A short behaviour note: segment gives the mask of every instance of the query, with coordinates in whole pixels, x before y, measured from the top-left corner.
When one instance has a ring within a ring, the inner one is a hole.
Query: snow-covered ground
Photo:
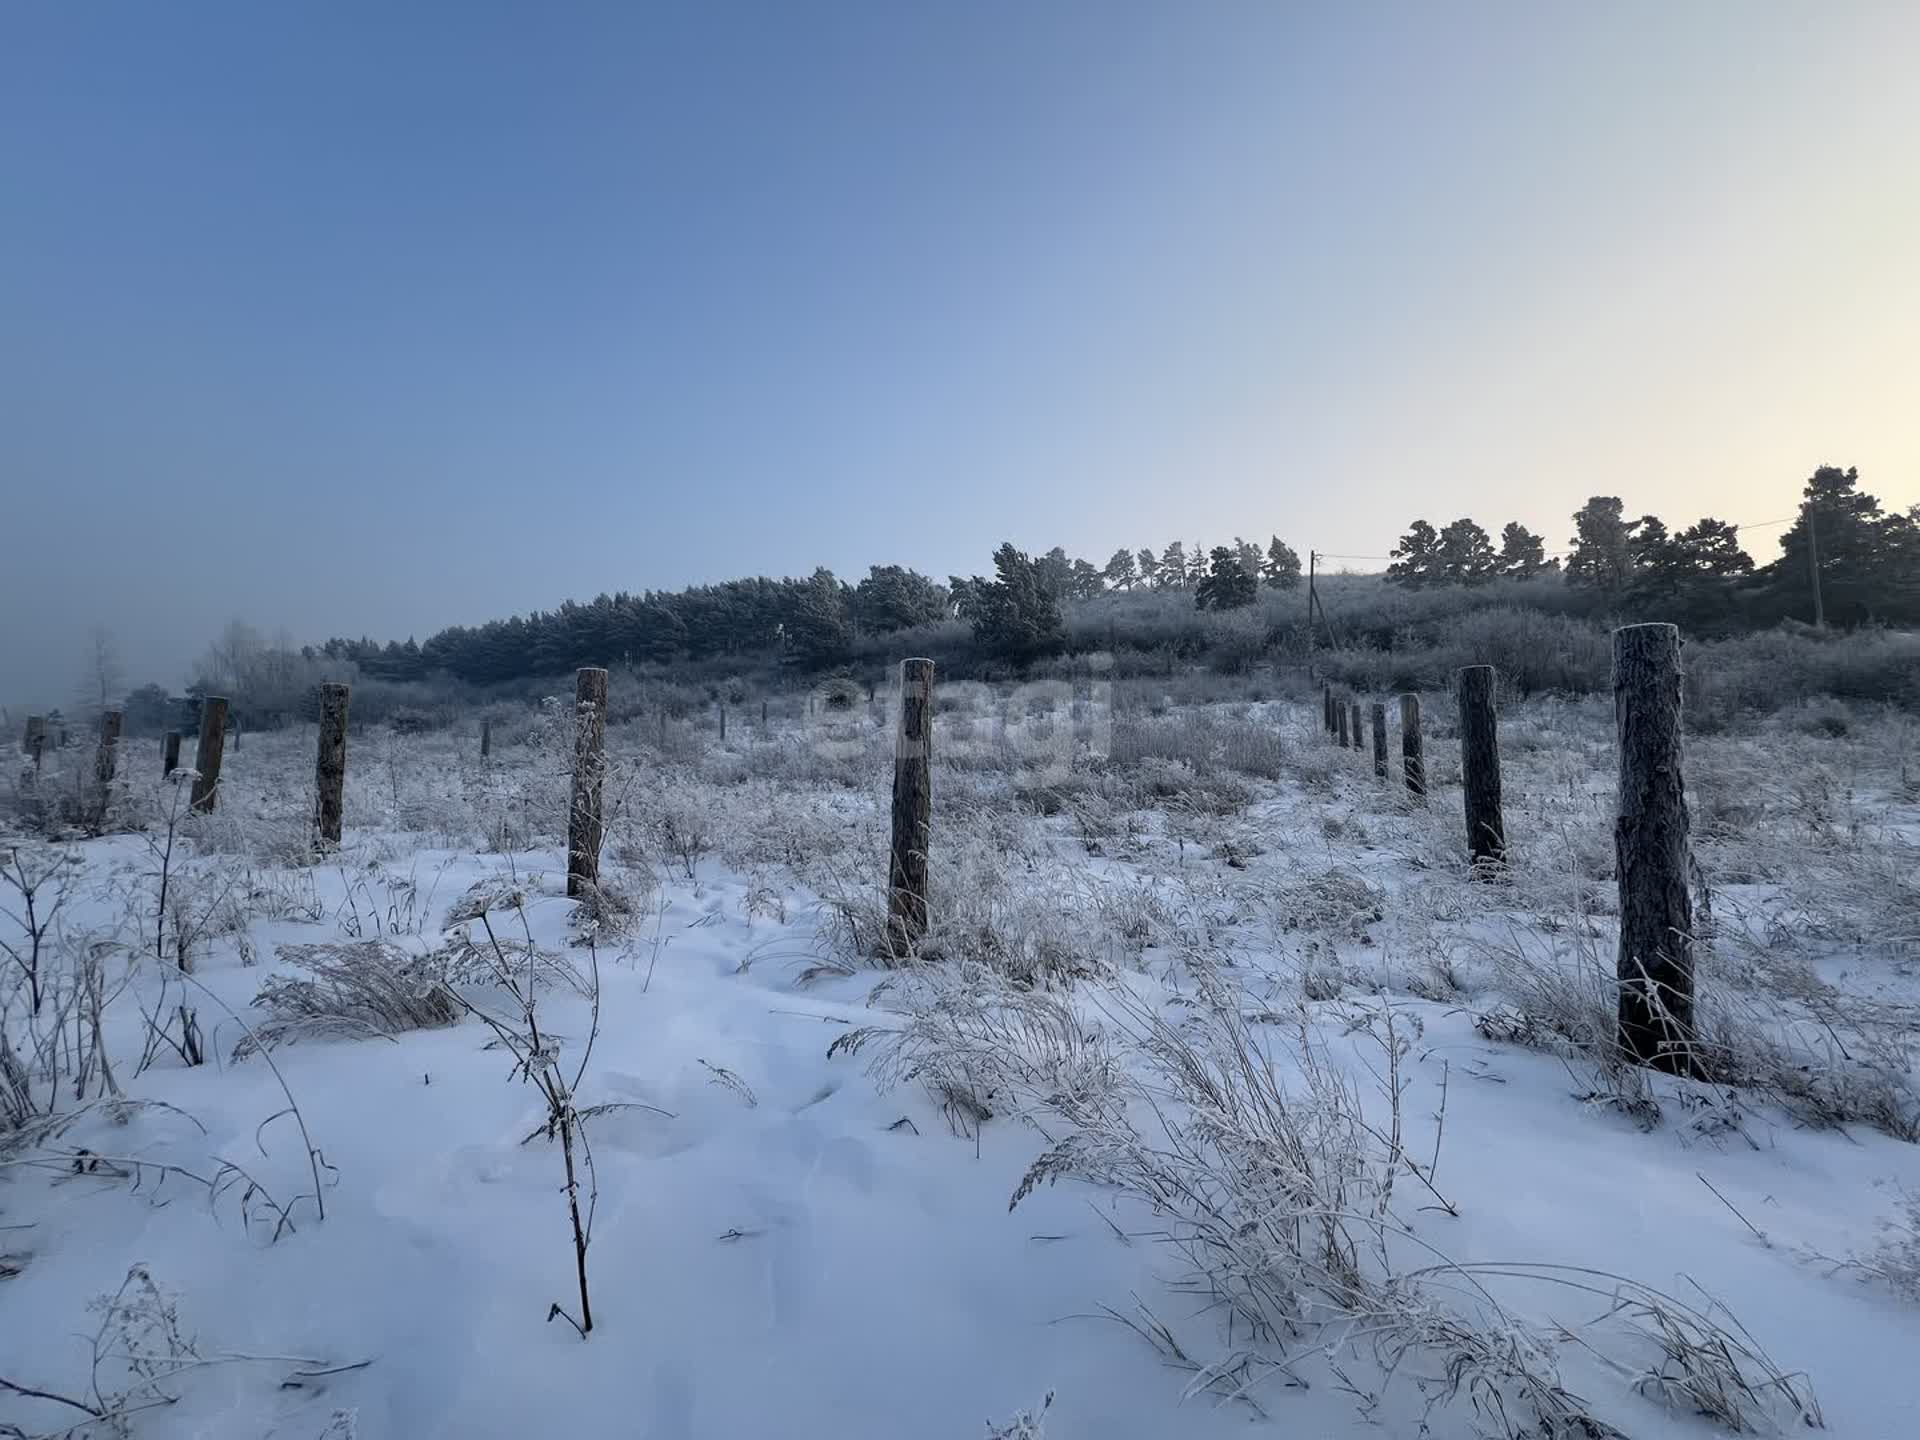
[[[135,776],[119,811],[145,831],[16,850],[28,864],[72,856],[38,898],[65,897],[45,947],[42,1019],[11,972],[4,1020],[31,1117],[0,1144],[0,1380],[46,1393],[0,1392],[0,1433],[112,1433],[76,1405],[109,1412],[135,1436],[975,1437],[1030,1410],[1052,1438],[1540,1434],[1520,1376],[1552,1374],[1595,1415],[1635,1438],[1710,1434],[1697,1387],[1734,1372],[1661,1352],[1644,1328],[1666,1303],[1603,1319],[1629,1280],[1685,1303],[1793,1376],[1792,1397],[1734,1397],[1751,1429],[1800,1429],[1812,1395],[1829,1431],[1873,1440],[1919,1433],[1917,1246],[1884,1229],[1920,1181],[1907,1076],[1920,887],[1913,730],[1896,719],[1695,739],[1689,764],[1711,928],[1700,983],[1725,995],[1730,1037],[1771,1036],[1785,1057],[1727,1085],[1611,1076],[1576,1027],[1610,967],[1610,735],[1599,708],[1533,703],[1503,718],[1515,881],[1487,888],[1460,873],[1457,774],[1443,704],[1430,707],[1435,794],[1424,808],[1319,737],[1311,705],[1168,702],[1130,710],[1107,755],[1038,775],[959,744],[936,772],[933,958],[919,971],[878,968],[859,943],[882,896],[886,735],[857,715],[831,746],[800,724],[613,728],[606,876],[622,901],[595,929],[564,896],[564,723],[504,734],[483,764],[469,735],[352,737],[347,844],[320,864],[300,864],[312,731],[250,737],[228,758],[221,814],[190,824],[169,867],[170,905],[186,917],[191,981],[153,958],[169,789]],[[513,1025],[511,1001],[486,981],[486,925],[541,952],[536,1018],[585,1118],[592,1333],[582,1340],[563,1156],[539,1091],[480,1019],[397,1033],[300,1034],[248,1055],[263,981],[306,973],[282,947],[381,940],[440,965],[476,894],[493,897],[459,992]],[[1249,1042],[1318,1155],[1305,1190],[1288,1191],[1270,1112],[1199,1114],[1156,1039],[1162,1021],[1211,1062]],[[1360,1291],[1343,1311],[1268,1236],[1275,1196],[1294,1195],[1311,1231],[1328,1218],[1325,1161],[1343,1155]],[[1212,1165],[1220,1191],[1154,1206],[1136,1175],[1180,1152]],[[1227,1249],[1195,1242],[1210,1212],[1246,1222]],[[180,1006],[192,1012],[205,1064],[187,1064]],[[1079,1156],[1026,1185],[1046,1154]]]

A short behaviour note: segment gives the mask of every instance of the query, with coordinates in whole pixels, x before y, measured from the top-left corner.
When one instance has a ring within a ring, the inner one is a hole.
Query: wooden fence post
[[[1424,797],[1426,792],[1420,698],[1414,694],[1403,694],[1400,698],[1400,708],[1404,777],[1407,790],[1416,797]]]
[[[1323,686],[1323,727],[1329,738],[1336,733],[1336,724],[1334,712],[1335,701],[1330,683]]]
[[[1506,852],[1495,700],[1496,673],[1492,665],[1469,666],[1458,672],[1457,685],[1469,855],[1476,875],[1485,874],[1505,866]]]
[[[117,753],[124,723],[124,711],[117,709],[107,709],[102,712],[100,738],[95,767],[95,799],[96,825],[104,823],[111,796],[113,783],[117,769]]]
[[[1350,701],[1351,739],[1352,747],[1357,750],[1363,749],[1365,744],[1362,707],[1358,699]]]
[[[763,697],[760,706],[760,726],[763,736],[767,730],[768,720],[768,701]]]
[[[889,944],[895,956],[912,953],[924,935],[928,924],[928,854],[931,814],[931,737],[933,713],[934,661],[916,657],[901,662],[901,702],[897,723],[889,872]]]
[[[40,715],[29,715],[26,720],[24,739],[24,748],[31,759],[36,773],[41,769],[43,753],[46,745],[47,727],[45,717]]]
[[[182,735],[178,729],[166,732],[163,742],[163,778],[170,776],[178,769]]]
[[[339,845],[342,835],[343,799],[350,686],[338,682],[321,684],[316,773],[316,826],[321,845]]]
[[[217,789],[224,752],[228,702],[225,697],[205,696],[201,701],[195,766],[197,773],[191,790],[190,810],[200,813],[211,813],[217,806]]]
[[[1385,779],[1388,774],[1386,709],[1383,702],[1373,702],[1371,710],[1372,744],[1374,770],[1377,778]]]
[[[597,888],[598,864],[603,835],[602,797],[605,766],[604,749],[608,672],[603,668],[583,667],[576,674],[576,747],[569,824],[567,896],[576,897]]]
[[[1338,746],[1344,750],[1349,744],[1349,721],[1348,708],[1344,702],[1335,700],[1333,704],[1336,736]]]
[[[490,756],[491,746],[491,724],[490,719],[482,719],[480,742],[480,758],[485,759]]]
[[[1679,1075],[1696,1074],[1691,898],[1689,888],[1689,819],[1682,768],[1682,675],[1680,634],[1673,624],[1651,623],[1625,626],[1613,631],[1613,676],[1619,756],[1617,816],[1615,830],[1620,926],[1617,960],[1619,1042],[1634,1062]]]
[[[720,743],[724,744],[727,736],[727,704],[724,699],[719,702],[719,715],[718,736]]]

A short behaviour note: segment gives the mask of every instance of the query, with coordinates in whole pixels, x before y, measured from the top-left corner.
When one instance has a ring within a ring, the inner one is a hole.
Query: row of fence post
[[[1618,1041],[1627,1059],[1675,1073],[1692,1074],[1699,1070],[1694,1014],[1689,818],[1683,777],[1681,637],[1674,624],[1647,623],[1620,627],[1612,633],[1612,660],[1618,766],[1615,850],[1620,926],[1616,960]],[[1463,805],[1470,875],[1496,880],[1505,873],[1509,857],[1498,732],[1497,673],[1490,664],[1466,667],[1455,675],[1462,768]],[[1403,761],[1408,790],[1424,796],[1427,786],[1418,696],[1400,696]],[[1362,748],[1358,702],[1339,699],[1329,684],[1322,692],[1326,732],[1342,747]],[[1385,706],[1373,704],[1371,725],[1375,775],[1387,776]]]
[[[1619,771],[1615,836],[1621,924],[1617,957],[1619,1043],[1633,1060],[1684,1073],[1695,1069],[1688,816],[1682,772],[1680,636],[1670,623],[1620,627],[1613,635],[1613,670]],[[896,957],[912,953],[927,932],[934,662],[917,657],[901,662],[888,867],[887,946]],[[1456,673],[1464,812],[1471,874],[1492,880],[1504,872],[1508,859],[1498,729],[1495,667],[1479,664]],[[567,894],[585,896],[599,883],[608,671],[590,666],[577,672],[574,771],[569,819]],[[321,844],[340,843],[350,686],[330,682],[321,686],[316,772],[315,833]],[[1360,700],[1337,697],[1329,684],[1322,692],[1326,731],[1342,746],[1364,750],[1370,737],[1375,777],[1389,776],[1387,706],[1373,701],[1364,726]],[[203,700],[190,808],[204,814],[215,808],[228,719],[228,700],[210,695]],[[1428,787],[1418,695],[1399,696],[1403,780],[1412,795],[1425,797]],[[104,711],[93,781],[103,815],[116,775],[124,712]],[[43,717],[29,716],[25,739],[37,766],[46,737]],[[162,761],[167,775],[178,767],[181,733],[165,736]],[[490,748],[490,726],[482,725],[482,754]]]
[[[1370,735],[1375,776],[1386,780],[1391,772],[1387,710],[1384,702],[1372,702],[1368,725],[1362,725],[1362,704],[1357,700],[1347,701],[1336,696],[1330,684],[1323,688],[1323,716],[1326,732],[1342,748],[1365,749]],[[1419,696],[1406,693],[1399,698],[1403,779],[1407,789],[1417,798],[1426,794],[1426,776]]]

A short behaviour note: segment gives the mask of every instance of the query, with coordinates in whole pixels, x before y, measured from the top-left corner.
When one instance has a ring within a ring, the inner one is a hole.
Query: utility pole
[[[1307,631],[1307,666],[1309,683],[1314,679],[1314,615],[1316,604],[1317,553],[1310,549],[1309,556],[1308,620]]]
[[[1817,529],[1817,506],[1810,502],[1808,509],[1808,546],[1810,574],[1815,628],[1824,629],[1824,609],[1821,584]]]

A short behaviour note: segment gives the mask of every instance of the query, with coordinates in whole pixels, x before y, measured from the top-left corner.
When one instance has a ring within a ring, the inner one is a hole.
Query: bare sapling
[[[600,979],[597,950],[589,937],[590,970],[587,993],[591,1008],[590,1028],[578,1063],[569,1079],[560,1062],[561,1041],[543,1029],[538,1011],[536,981],[539,952],[531,933],[522,892],[510,888],[479,889],[449,915],[450,923],[461,926],[477,921],[485,934],[486,945],[470,945],[472,953],[511,1002],[511,1013],[497,1014],[473,1002],[452,985],[448,987],[453,1000],[487,1026],[514,1061],[511,1073],[536,1086],[547,1108],[546,1132],[560,1141],[577,1281],[578,1317],[557,1301],[551,1303],[547,1318],[565,1318],[583,1339],[593,1328],[588,1280],[587,1257],[597,1203],[597,1179],[592,1154],[575,1098],[597,1039],[600,1014]],[[504,943],[491,922],[496,910],[512,910],[519,919],[523,940]],[[587,1194],[582,1208],[583,1176]]]
[[[0,946],[18,971],[27,990],[31,1014],[38,1015],[42,1009],[49,939],[69,894],[69,880],[78,862],[74,854],[60,849],[22,844],[0,854],[0,883],[13,893],[9,904],[0,904],[0,916],[6,917],[20,933],[18,944],[0,938]]]
[[[1613,633],[1613,668],[1619,768],[1615,842],[1620,918],[1617,964],[1619,1038],[1624,1053],[1635,1061],[1673,1074],[1693,1074],[1697,1069],[1694,1011],[1693,921],[1689,877],[1689,818],[1682,768],[1680,631],[1672,624],[1636,624]]]

